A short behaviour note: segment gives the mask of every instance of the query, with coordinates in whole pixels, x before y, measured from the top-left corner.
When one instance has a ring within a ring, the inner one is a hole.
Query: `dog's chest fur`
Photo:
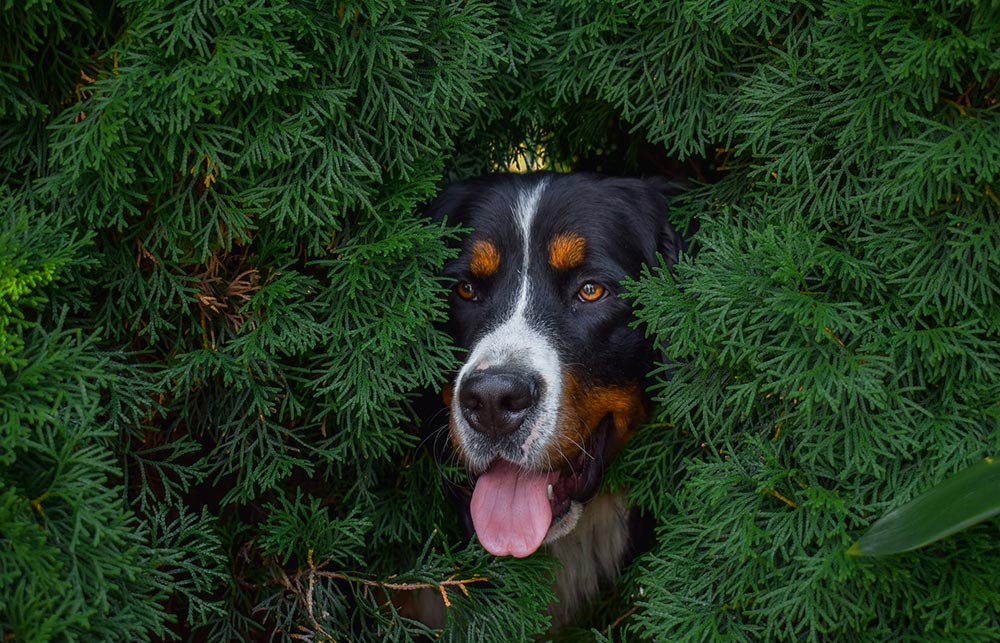
[[[593,499],[586,507],[575,529],[564,537],[548,545],[548,552],[558,560],[559,566],[556,571],[553,586],[558,602],[549,606],[555,625],[566,623],[597,594],[602,587],[611,583],[618,575],[629,548],[629,511],[623,498],[616,494],[602,494]]]

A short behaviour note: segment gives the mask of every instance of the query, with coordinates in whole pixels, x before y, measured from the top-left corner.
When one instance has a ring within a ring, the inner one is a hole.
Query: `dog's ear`
[[[662,256],[668,269],[672,270],[674,265],[679,261],[680,254],[689,250],[687,243],[685,239],[693,230],[686,230],[683,235],[669,222],[669,204],[672,199],[690,188],[689,184],[679,181],[670,181],[661,177],[651,177],[643,179],[646,183],[660,194],[663,204],[658,241],[658,250]]]
[[[660,230],[658,249],[664,260],[668,270],[672,270],[674,266],[679,260],[680,254],[685,248],[684,240],[669,221],[663,220]]]
[[[424,209],[424,215],[436,222],[445,221],[452,225],[461,224],[470,203],[478,191],[473,182],[464,182],[447,185]]]
[[[689,189],[691,185],[681,182],[674,182],[658,177],[644,179],[645,182],[657,192],[662,204],[659,221],[658,251],[662,257],[667,270],[672,271],[678,262],[682,252],[688,254],[691,250],[686,239],[697,230],[697,220],[692,220],[683,234],[676,229],[670,221],[670,202],[678,195]],[[655,347],[658,362],[665,367],[659,372],[658,377],[664,381],[672,379],[673,369],[670,365],[671,361],[667,356],[667,349],[669,345],[669,337],[663,337]]]

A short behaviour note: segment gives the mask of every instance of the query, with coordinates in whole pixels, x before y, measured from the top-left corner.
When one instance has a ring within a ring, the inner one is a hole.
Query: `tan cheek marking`
[[[601,420],[609,414],[613,416],[613,434],[609,438],[609,445],[612,453],[625,444],[648,414],[648,408],[639,382],[633,381],[622,385],[588,386],[570,373],[564,373],[565,384],[562,415],[559,424],[556,440],[552,448],[553,461],[563,461],[563,457],[572,460],[578,455]]]
[[[493,242],[488,240],[477,240],[472,245],[470,259],[470,271],[472,275],[478,278],[486,278],[496,273],[500,266],[501,256],[499,250]]]
[[[586,240],[581,236],[574,233],[562,233],[555,236],[549,243],[549,262],[552,267],[558,270],[568,270],[579,266],[584,260],[586,249]]]

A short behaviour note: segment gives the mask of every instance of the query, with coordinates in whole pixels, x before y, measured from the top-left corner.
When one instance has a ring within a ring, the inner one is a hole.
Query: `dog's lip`
[[[582,451],[568,470],[562,470],[559,476],[552,485],[553,491],[550,502],[552,506],[553,522],[562,517],[570,508],[572,501],[585,502],[591,498],[596,492],[601,476],[593,473],[595,469],[600,468],[594,456],[588,456],[587,451]]]

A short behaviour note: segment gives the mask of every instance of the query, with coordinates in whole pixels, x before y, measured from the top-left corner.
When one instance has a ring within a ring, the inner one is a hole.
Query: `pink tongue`
[[[476,533],[483,547],[492,554],[498,556],[510,555],[520,558],[530,555],[540,546],[551,524],[552,516],[551,506],[547,496],[549,474],[523,469],[503,460],[497,460],[478,480],[474,489],[471,502],[471,514]]]

